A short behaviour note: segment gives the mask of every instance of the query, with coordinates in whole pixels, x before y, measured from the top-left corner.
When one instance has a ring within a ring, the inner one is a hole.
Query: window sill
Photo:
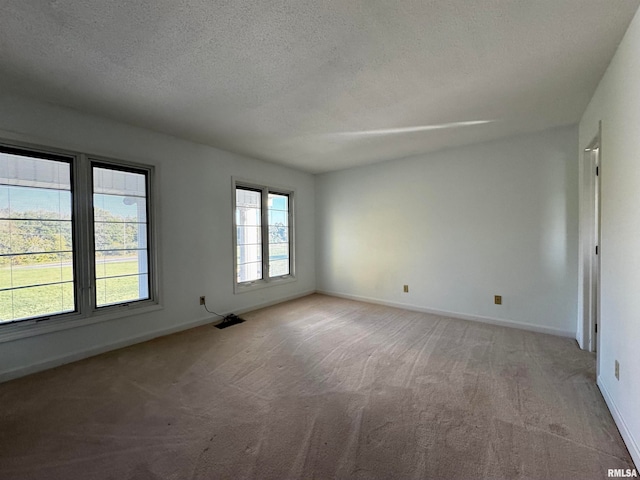
[[[261,280],[253,282],[238,284],[239,283],[234,284],[234,294],[239,294],[270,287],[291,283],[296,281],[296,277],[293,275],[289,275],[285,277],[276,278],[268,280]]]
[[[135,315],[139,315],[162,310],[164,308],[161,304],[153,303],[154,304],[147,303],[143,305],[133,305],[122,307],[116,311],[112,310],[103,312],[95,312],[90,316],[82,316],[79,314],[73,314],[45,320],[26,320],[22,322],[11,323],[4,325],[0,324],[0,343],[8,342],[16,340],[70,329],[83,327],[101,322],[113,320]]]

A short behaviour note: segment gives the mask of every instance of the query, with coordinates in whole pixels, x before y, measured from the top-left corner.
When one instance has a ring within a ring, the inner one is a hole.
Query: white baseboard
[[[0,383],[84,359],[114,350],[193,328],[215,322],[220,318],[209,316],[166,328],[156,330],[110,343],[94,346],[90,348],[52,358],[33,364],[6,371],[0,372]],[[291,296],[286,297],[276,300],[254,305],[240,310],[235,310],[234,313],[239,314],[258,309],[263,308],[287,301],[306,296],[315,292],[315,290],[310,290]],[[222,312],[223,316],[232,312]]]
[[[575,339],[577,332],[558,329],[551,327],[542,326],[521,322],[476,315],[472,315],[455,312],[431,309],[409,304],[394,302],[384,301],[373,298],[355,295],[344,294],[330,291],[317,290],[317,293],[332,296],[382,305],[414,311],[459,319],[479,322],[498,326],[502,326],[565,337]]]
[[[17,378],[70,363],[135,344],[140,343],[156,338],[168,335],[216,321],[210,317],[208,317],[163,329],[156,330],[140,335],[131,337],[114,342],[91,347],[91,348],[51,358],[44,361],[11,370],[0,372],[0,383]]]
[[[609,409],[621,435],[634,462],[637,470],[640,469],[640,449],[632,434],[624,420],[621,414],[606,387],[599,376],[596,382]]]
[[[255,310],[279,304],[288,301],[293,300],[307,296],[316,293],[316,289],[312,289],[300,293],[270,301],[266,302],[259,303],[251,306],[248,306],[239,310],[234,311],[235,314],[241,314]]]
[[[123,339],[116,342],[94,346],[90,348],[48,359],[44,361],[11,370],[0,372],[0,383],[6,381],[87,358],[121,348],[203,325],[215,322],[218,318],[205,317],[174,326]],[[233,313],[240,314],[261,308],[265,308],[276,304],[317,293],[349,299],[438,315],[491,324],[574,338],[576,333],[552,328],[512,321],[487,317],[470,315],[453,312],[430,309],[408,304],[382,301],[372,298],[360,296],[343,294],[335,292],[316,290],[309,290],[297,294],[266,302],[250,305]],[[221,312],[225,315],[232,312]]]

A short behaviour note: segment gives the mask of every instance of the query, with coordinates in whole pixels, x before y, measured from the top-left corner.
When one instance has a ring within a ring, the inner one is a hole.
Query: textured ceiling
[[[328,171],[577,122],[587,104],[640,2],[636,0],[497,0],[365,1],[138,0],[134,2],[110,2],[102,0],[0,0],[0,88],[255,157],[313,172]],[[449,128],[398,129],[445,124]],[[494,120],[460,126],[452,123]]]

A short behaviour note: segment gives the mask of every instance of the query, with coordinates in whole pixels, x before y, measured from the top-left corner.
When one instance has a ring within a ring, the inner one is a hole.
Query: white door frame
[[[600,258],[601,254],[600,235],[600,186],[602,155],[601,136],[599,131],[588,147],[584,149],[581,164],[580,238],[580,282],[579,297],[581,317],[581,336],[578,340],[582,348],[592,352],[599,350],[599,337],[601,332],[600,319]]]

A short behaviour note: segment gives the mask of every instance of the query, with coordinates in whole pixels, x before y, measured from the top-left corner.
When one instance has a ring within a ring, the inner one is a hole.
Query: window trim
[[[74,150],[41,145],[20,140],[0,138],[0,146],[16,152],[57,161],[70,161],[71,190],[73,199],[72,208],[72,232],[74,244],[73,256],[74,262],[74,289],[76,304],[76,310],[72,312],[65,312],[0,323],[0,343],[82,326],[163,309],[160,299],[159,244],[157,166],[131,161],[100,156]],[[149,299],[128,302],[96,308],[93,291],[95,287],[95,254],[93,246],[93,213],[92,168],[94,164],[99,164],[146,172],[147,178],[148,225]]]
[[[146,197],[147,207],[146,211],[147,221],[147,266],[149,285],[149,298],[101,306],[97,306],[95,290],[90,293],[91,308],[93,312],[103,312],[114,308],[119,309],[125,306],[140,305],[147,303],[157,303],[157,279],[156,270],[157,262],[156,249],[155,214],[154,216],[155,195],[153,191],[154,182],[154,167],[149,165],[142,165],[131,162],[126,162],[92,155],[88,155],[86,164],[89,171],[90,204],[93,209],[93,166],[102,167],[133,173],[145,172],[146,178]],[[95,259],[95,228],[89,228],[89,248],[90,258]],[[95,289],[96,274],[95,269],[95,261],[89,261],[89,278],[92,282],[93,289]],[[89,224],[93,227],[93,212],[89,212],[90,217]]]
[[[294,188],[270,185],[235,177],[232,177],[231,187],[232,201],[232,207],[231,211],[232,217],[233,275],[234,294],[237,294],[296,281],[295,236],[295,214],[296,192]],[[261,215],[262,263],[263,278],[248,282],[237,282],[237,236],[236,209],[236,188],[244,188],[262,191]],[[268,193],[288,195],[289,199],[288,206],[289,262],[290,273],[286,275],[275,277],[269,277],[268,226],[268,204]]]

